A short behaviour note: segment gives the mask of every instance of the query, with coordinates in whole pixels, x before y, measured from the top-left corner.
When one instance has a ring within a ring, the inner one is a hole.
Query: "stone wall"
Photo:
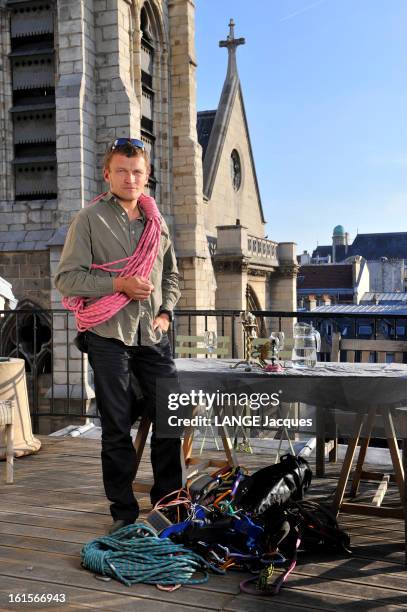
[[[8,55],[10,50],[9,17],[4,0],[0,4],[0,215],[10,211],[10,204],[12,203],[14,195],[14,184],[12,163],[13,153],[12,124],[9,111],[12,106],[12,95],[10,61]],[[6,223],[1,219],[0,224]]]
[[[48,251],[17,251],[15,252],[0,252],[0,276],[6,278],[12,285],[12,289],[15,296],[18,300],[27,299],[39,306],[45,309],[49,309],[51,305],[50,298],[50,293],[51,289],[50,278],[49,255]]]
[[[58,31],[56,40],[58,52],[58,75],[56,87],[56,118],[58,178],[58,223],[67,224],[76,212],[96,194],[96,156],[95,149],[96,127],[96,91],[94,75],[95,63],[94,2],[90,0],[59,0],[57,4],[58,10]]]
[[[392,292],[399,291],[404,292],[404,281],[405,267],[404,260],[393,260],[379,261],[368,261],[367,264],[370,276],[370,284],[369,291],[374,292]]]
[[[196,122],[196,66],[194,36],[195,27],[194,20],[195,4],[190,0],[169,0],[168,5],[169,12],[171,56],[172,146],[173,153],[172,162],[173,168],[172,172],[173,182],[172,186],[175,235],[175,244],[181,274],[183,278],[182,296],[178,306],[197,309],[209,309],[215,307],[215,290],[216,284],[207,242],[204,219],[201,148],[197,141]]]

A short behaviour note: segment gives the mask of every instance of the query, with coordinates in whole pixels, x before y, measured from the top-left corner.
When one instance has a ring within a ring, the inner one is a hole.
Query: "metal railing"
[[[34,432],[44,433],[44,423],[54,423],[51,428],[70,419],[82,422],[87,418],[98,418],[95,401],[92,397],[91,369],[87,367],[87,359],[71,344],[76,332],[73,314],[65,310],[17,310],[0,311],[0,356],[19,357],[25,360],[28,392]],[[381,314],[314,313],[310,311],[268,311],[261,310],[252,312],[267,329],[282,329],[290,318],[313,323],[314,327],[326,330],[330,326],[331,333],[342,332],[346,326],[346,338],[366,338],[369,330],[371,339],[383,338],[407,341],[407,316]],[[177,310],[170,334],[174,354],[177,334],[196,335],[197,331],[216,330],[219,335],[230,335],[230,358],[242,357],[242,329],[240,325],[241,310]],[[364,334],[357,334],[362,327]]]

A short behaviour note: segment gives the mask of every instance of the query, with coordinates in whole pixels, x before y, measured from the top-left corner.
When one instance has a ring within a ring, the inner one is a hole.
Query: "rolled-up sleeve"
[[[179,286],[179,275],[175,253],[170,239],[168,239],[168,243],[163,260],[162,287],[162,308],[166,310],[172,311],[179,300],[181,294]]]
[[[100,297],[114,293],[113,284],[113,278],[109,276],[98,276],[91,273],[92,256],[91,233],[87,214],[79,213],[74,219],[71,224],[68,232],[54,281],[55,286],[64,297]]]

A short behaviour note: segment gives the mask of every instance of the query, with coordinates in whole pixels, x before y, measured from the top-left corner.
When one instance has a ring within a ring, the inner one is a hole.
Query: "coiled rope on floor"
[[[161,539],[157,537],[154,530],[146,524],[140,522],[122,528],[111,535],[102,536],[91,541],[84,546],[81,552],[82,566],[98,574],[115,578],[127,586],[138,583],[143,583],[161,585],[201,584],[208,581],[208,568],[216,569],[209,565],[203,558],[179,544],[175,544],[168,538]],[[198,571],[203,572],[203,577],[191,577]]]

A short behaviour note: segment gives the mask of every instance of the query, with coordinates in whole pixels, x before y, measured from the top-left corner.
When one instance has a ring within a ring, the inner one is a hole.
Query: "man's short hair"
[[[147,171],[147,174],[150,174],[151,170],[151,165],[150,156],[145,148],[136,147],[129,142],[121,145],[118,145],[112,150],[113,143],[109,145],[108,149],[107,149],[103,159],[103,168],[109,168],[111,159],[115,154],[119,154],[124,155],[130,158],[133,157],[140,157],[144,158]]]

